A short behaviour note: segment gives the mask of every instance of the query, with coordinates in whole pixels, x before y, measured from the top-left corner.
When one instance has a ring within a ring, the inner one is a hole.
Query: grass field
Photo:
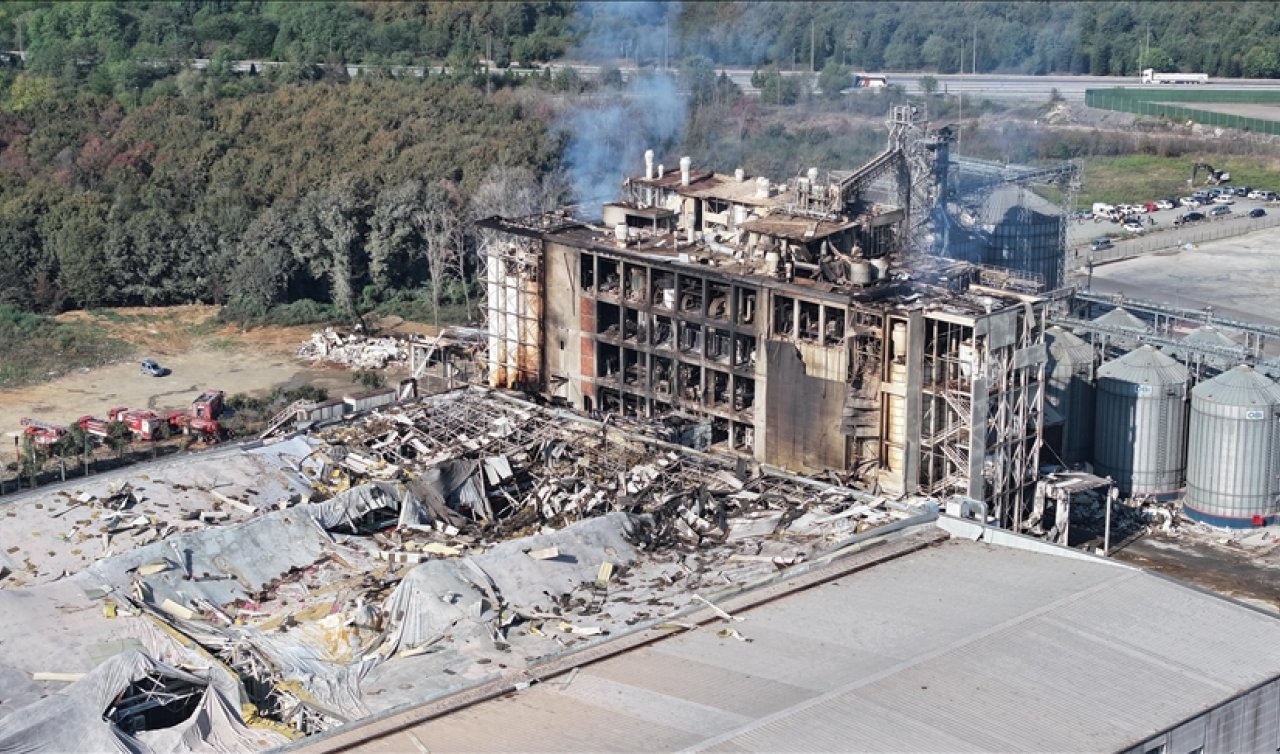
[[[128,355],[133,349],[128,343],[106,336],[98,329],[83,323],[60,322],[51,318],[22,312],[7,306],[0,306],[0,353],[5,354],[0,360],[0,388],[8,388],[48,379],[50,375],[59,375],[79,368],[100,366],[120,359]]]
[[[1188,181],[1193,163],[1204,162],[1231,173],[1231,185],[1280,190],[1280,159],[1272,158],[1232,156],[1228,158],[1210,156],[1167,158],[1150,155],[1128,155],[1117,157],[1086,158],[1084,166],[1083,188],[1077,203],[1078,207],[1088,209],[1094,202],[1121,203],[1137,203],[1163,197],[1179,197],[1189,193]],[[1196,188],[1205,187],[1203,170],[1197,179]]]

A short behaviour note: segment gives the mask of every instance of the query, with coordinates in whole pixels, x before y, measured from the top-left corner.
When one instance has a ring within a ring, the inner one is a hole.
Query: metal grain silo
[[[1132,496],[1148,494],[1159,495],[1175,492],[1181,485],[1185,468],[1188,383],[1188,370],[1180,363],[1150,346],[1141,347],[1103,365],[1097,371],[1094,456],[1095,474],[1111,476],[1122,493]]]
[[[1280,385],[1249,367],[1240,365],[1196,386],[1192,391],[1187,466],[1187,487],[1184,509],[1190,517],[1225,526],[1251,526],[1256,515],[1268,520],[1280,513],[1280,481],[1276,478],[1280,470]]]
[[[1044,331],[1048,354],[1045,401],[1045,433],[1051,447],[1065,464],[1089,459],[1092,448],[1095,404],[1094,397],[1095,360],[1094,349],[1090,344],[1067,330],[1054,326]]]
[[[1137,347],[1140,343],[1141,334],[1148,334],[1152,332],[1152,328],[1143,320],[1122,307],[1117,307],[1094,319],[1094,323],[1119,332],[1104,332],[1096,337],[1100,338],[1104,351],[1113,354],[1117,350],[1126,351]]]

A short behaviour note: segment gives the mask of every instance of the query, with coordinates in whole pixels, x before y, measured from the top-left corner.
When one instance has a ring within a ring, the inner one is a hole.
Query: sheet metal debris
[[[287,481],[268,490],[209,477],[193,494],[193,507],[173,518],[148,512],[134,489],[72,501],[107,518],[126,546],[86,567],[73,578],[87,594],[119,606],[119,615],[139,615],[160,623],[242,679],[258,722],[309,735],[543,658],[647,626],[690,631],[683,613],[708,608],[726,622],[740,621],[716,605],[718,595],[812,558],[858,531],[904,518],[913,511],[846,488],[767,472],[738,462],[689,451],[630,431],[626,423],[606,427],[489,391],[473,388],[393,406],[288,442],[276,476]],[[721,635],[748,643],[736,628]]]

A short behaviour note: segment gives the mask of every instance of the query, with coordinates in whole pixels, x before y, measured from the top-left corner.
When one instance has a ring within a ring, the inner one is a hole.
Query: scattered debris
[[[376,338],[357,333],[341,333],[333,327],[312,334],[311,338],[298,349],[297,356],[302,359],[332,363],[358,369],[383,369],[392,361],[404,361],[408,359],[408,346],[397,338]]]

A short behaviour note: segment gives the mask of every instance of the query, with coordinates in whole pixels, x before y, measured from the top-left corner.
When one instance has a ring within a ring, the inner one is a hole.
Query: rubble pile
[[[298,350],[296,355],[302,359],[337,364],[358,369],[383,369],[391,362],[408,360],[408,348],[399,340],[393,337],[379,338],[351,332],[341,333],[334,328],[330,327],[316,332]]]
[[[109,605],[111,615],[147,615],[216,657],[256,692],[250,700],[258,715],[297,734],[308,734],[505,672],[516,672],[564,651],[634,630],[663,625],[692,629],[680,617],[841,546],[850,536],[916,512],[846,488],[764,472],[748,464],[708,456],[476,388],[389,408],[349,425],[323,430],[278,455],[292,480],[310,491],[282,497],[239,522],[204,521],[137,542],[136,549],[104,557],[73,578]],[[741,624],[726,634],[733,640],[750,641],[750,625]],[[210,503],[241,512],[234,496],[218,495]]]

